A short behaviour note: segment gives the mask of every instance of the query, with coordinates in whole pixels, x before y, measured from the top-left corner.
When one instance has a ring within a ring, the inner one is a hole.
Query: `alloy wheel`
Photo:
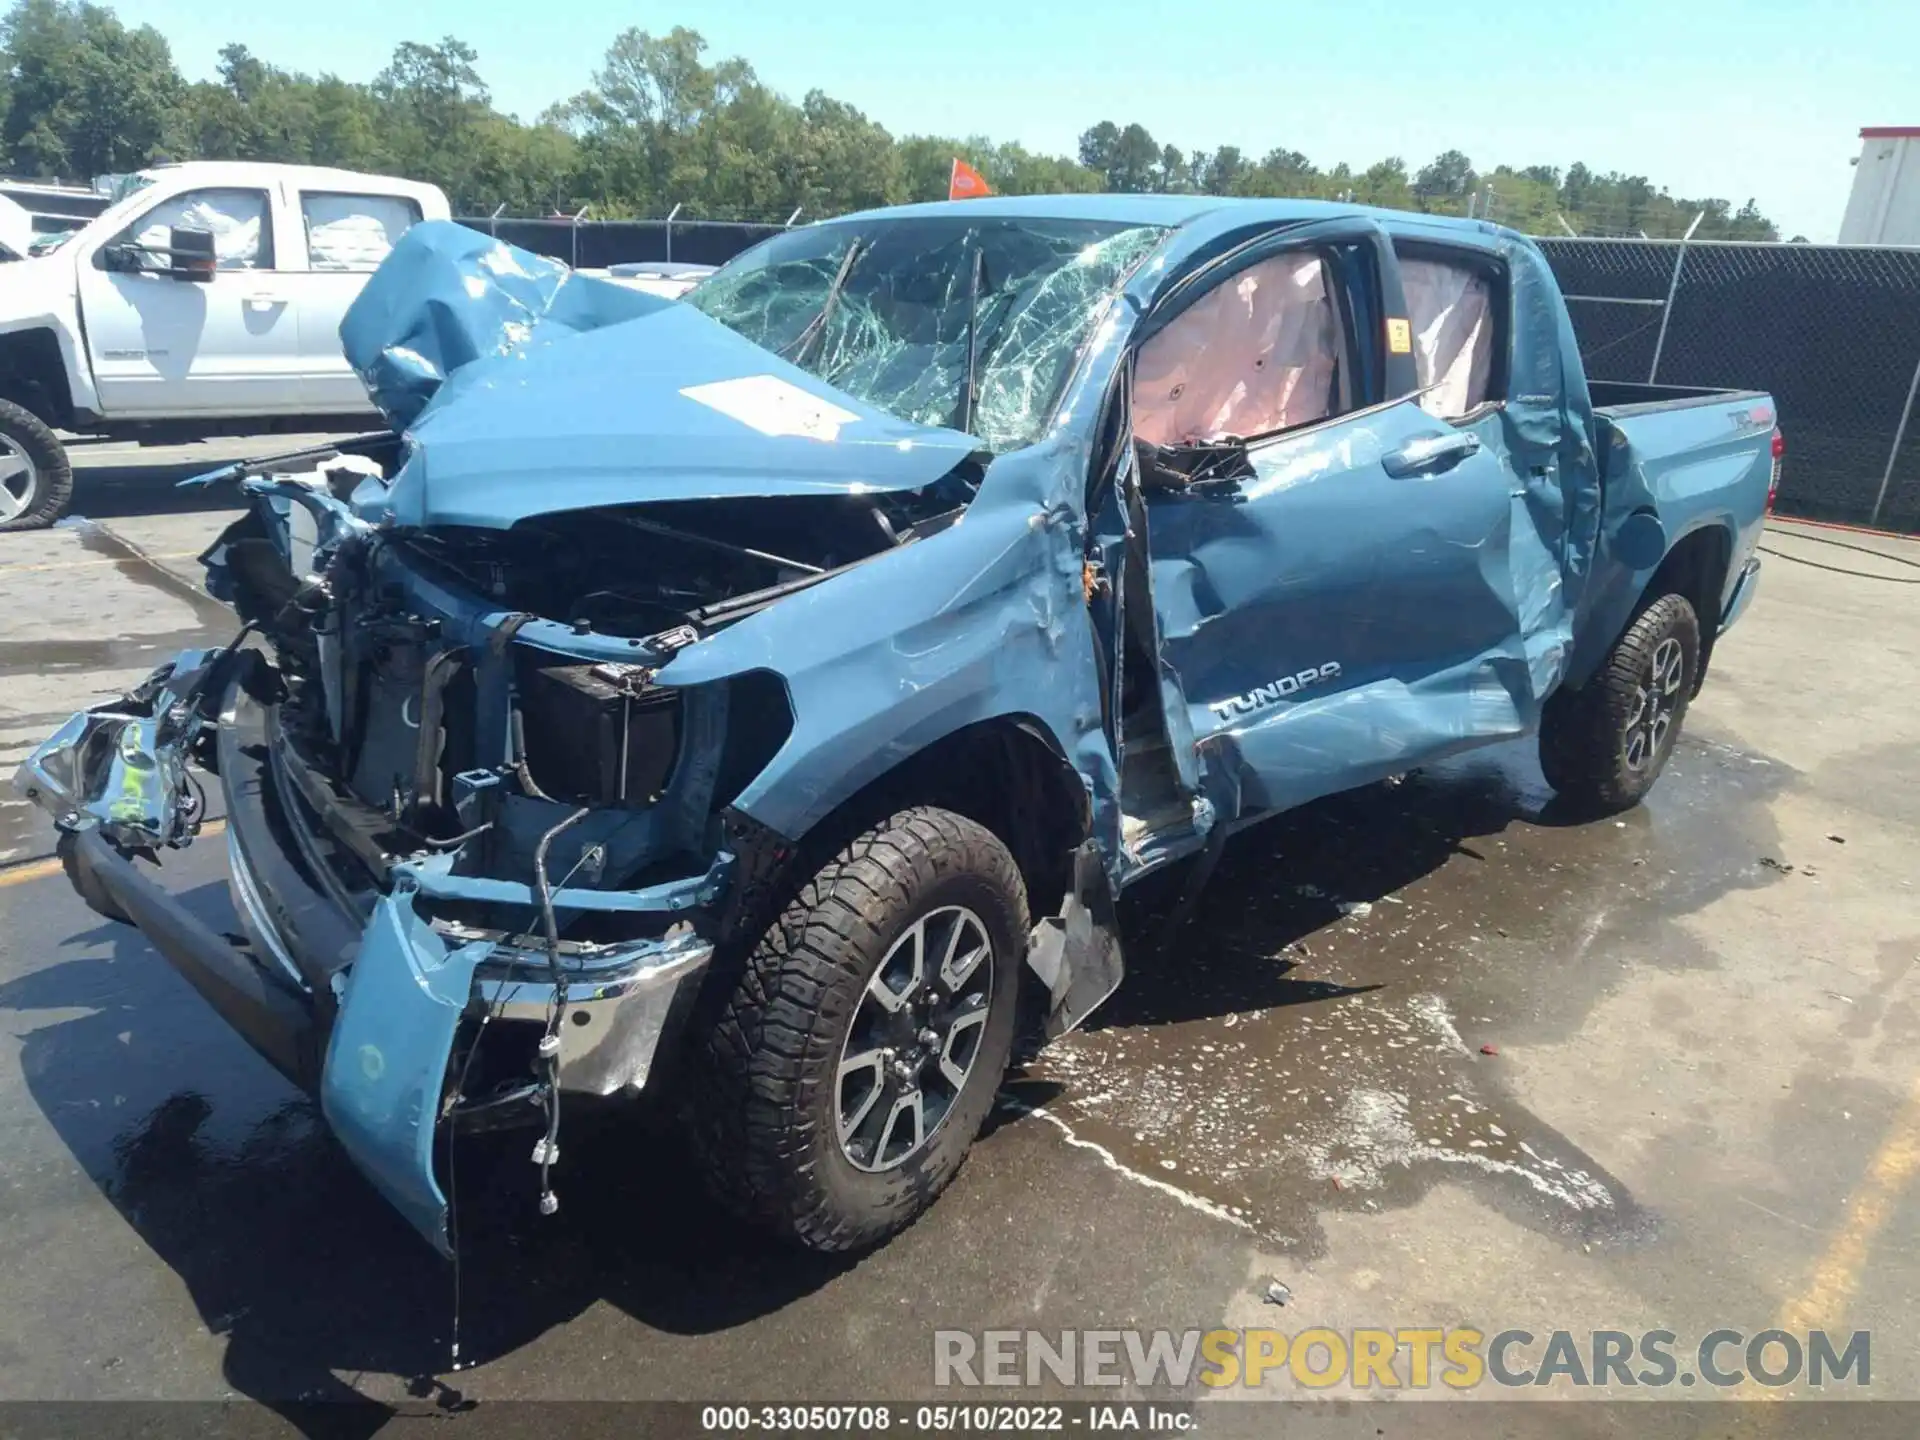
[[[28,452],[12,437],[0,433],[0,522],[15,519],[30,509],[38,492],[38,470]]]
[[[1683,699],[1682,691],[1685,678],[1685,654],[1679,639],[1670,636],[1660,641],[1653,653],[1645,682],[1636,687],[1634,702],[1622,731],[1623,754],[1629,770],[1639,771],[1658,760],[1670,734]]]
[[[868,982],[852,1020],[837,1066],[834,1095],[837,1136],[843,1154],[860,1171],[883,1172],[904,1164],[927,1146],[957,1101],[977,1061],[992,1000],[993,945],[981,917],[963,906],[944,906],[924,914],[893,943]]]

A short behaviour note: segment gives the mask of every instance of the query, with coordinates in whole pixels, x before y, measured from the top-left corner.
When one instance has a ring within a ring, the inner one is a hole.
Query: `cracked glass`
[[[1164,236],[1165,228],[1073,219],[942,215],[845,222],[796,231],[775,238],[727,265],[686,298],[687,303],[856,398],[913,422],[969,430],[997,454],[1030,444],[1043,434],[1073,363],[1118,285]],[[971,352],[974,385],[967,384]]]

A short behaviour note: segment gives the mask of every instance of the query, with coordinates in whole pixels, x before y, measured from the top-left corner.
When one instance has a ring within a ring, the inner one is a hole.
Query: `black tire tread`
[[[70,503],[73,483],[70,463],[64,447],[50,428],[34,413],[16,402],[0,399],[0,430],[19,442],[30,452],[36,468],[38,489],[31,507],[18,516],[0,522],[0,533],[44,529],[65,513]]]
[[[897,813],[854,838],[805,881],[750,952],[737,982],[704,1037],[698,1037],[687,1110],[692,1144],[713,1195],[743,1220],[821,1251],[859,1249],[906,1228],[958,1172],[958,1161],[916,1180],[901,1174],[879,1214],[859,1220],[836,1212],[813,1174],[820,1083],[837,1065],[836,1038],[847,1009],[846,987],[863,988],[887,928],[929,885],[956,870],[983,877],[1015,900],[1021,938],[1026,926],[1026,892],[1016,862],[999,839],[976,822],[943,809],[917,807]]]
[[[1663,766],[1655,766],[1650,776],[1637,776],[1626,768],[1617,744],[1639,679],[1649,668],[1653,651],[1663,638],[1673,634],[1682,640],[1690,668],[1685,691],[1689,694],[1698,671],[1700,647],[1698,619],[1689,600],[1678,593],[1666,593],[1645,606],[1616,642],[1597,673],[1578,689],[1560,689],[1550,696],[1543,713],[1539,749],[1542,770],[1550,785],[1567,801],[1602,814],[1628,809],[1642,799]],[[1674,721],[1676,732],[1685,716],[1685,699]]]

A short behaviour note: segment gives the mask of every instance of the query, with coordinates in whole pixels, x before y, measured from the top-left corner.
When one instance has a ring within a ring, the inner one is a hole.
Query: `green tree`
[[[1251,196],[1280,197],[1313,197],[1322,192],[1321,176],[1308,157],[1300,152],[1282,147],[1277,147],[1269,151],[1238,183],[1235,193]]]
[[[1132,193],[1145,192],[1160,188],[1164,176],[1162,149],[1143,126],[1133,122],[1123,128],[1103,120],[1083,134],[1079,143],[1080,164],[1101,175],[1108,190]]]
[[[896,145],[900,164],[902,196],[907,202],[929,202],[947,199],[953,159],[966,159],[978,166],[980,161],[965,153],[962,141],[947,137],[920,135],[904,137]],[[989,184],[994,183],[994,177],[989,174]]]
[[[215,79],[185,84],[157,30],[125,27],[109,9],[83,0],[15,0],[0,24],[0,164],[17,172],[82,178],[167,157],[276,160],[405,174],[442,185],[458,211],[573,212],[589,203],[600,218],[685,207],[694,215],[781,219],[798,205],[812,219],[866,206],[945,198],[952,159],[966,158],[1003,194],[1120,190],[1349,198],[1372,205],[1460,213],[1477,193],[1487,197],[1489,217],[1530,231],[1679,236],[1699,217],[1699,236],[1775,240],[1779,232],[1753,202],[1675,197],[1643,177],[1573,165],[1501,166],[1481,177],[1463,153],[1447,150],[1413,175],[1393,156],[1356,173],[1344,163],[1322,172],[1306,154],[1277,145],[1255,162],[1234,145],[1187,151],[1157,142],[1142,124],[1101,120],[1080,135],[1075,155],[1049,155],[985,136],[894,136],[851,104],[815,89],[796,102],[766,86],[743,57],[711,58],[700,32],[681,26],[659,34],[632,27],[613,37],[589,87],[526,124],[496,109],[472,48],[455,37],[398,45],[389,64],[368,81],[282,69],[237,42],[221,48]]]
[[[1413,196],[1404,161],[1396,156],[1375,163],[1358,177],[1353,186],[1356,202],[1390,208],[1411,208]]]
[[[752,203],[776,204],[780,198],[817,189],[817,155],[765,152],[756,158],[740,146],[742,135],[752,133],[760,144],[795,146],[806,123],[798,108],[763,88],[746,61],[734,57],[709,67],[703,60],[707,42],[695,31],[678,26],[663,37],[632,28],[615,37],[590,88],[570,101],[558,117],[581,139],[583,173],[610,205],[642,208],[711,200],[719,189],[744,197],[742,177],[721,175],[721,164],[744,165],[751,174]]]
[[[1162,147],[1153,178],[1153,188],[1164,193],[1182,193],[1191,191],[1193,187],[1188,159],[1178,147],[1168,144]]]
[[[1754,199],[1750,197],[1729,220],[1726,235],[1722,238],[1776,242],[1780,239],[1778,227],[1760,212]]]
[[[477,53],[457,37],[447,36],[437,46],[408,41],[397,46],[390,62],[373,80],[372,95],[381,105],[385,147],[392,164],[403,173],[440,184],[458,209],[478,209],[487,198],[479,179],[487,164],[488,121],[494,117],[489,92],[476,69]]]
[[[815,90],[807,94],[801,105],[801,125],[798,136],[804,182],[780,197],[782,203],[791,198],[794,204],[817,216],[885,205],[904,198],[904,184],[899,160],[890,133],[853,107]]]
[[[1120,128],[1111,120],[1102,120],[1083,132],[1078,141],[1078,159],[1083,167],[1105,175],[1112,168],[1119,144]]]
[[[0,135],[10,167],[35,175],[81,178],[134,168],[160,155],[186,89],[163,36],[149,25],[130,31],[108,9],[78,0],[20,0],[0,23],[0,44],[8,61],[4,116],[0,116]]]
[[[982,172],[997,192],[1009,194],[1085,193],[1096,192],[1103,188],[1103,177],[1066,157],[1037,154],[1013,143],[993,147]]]
[[[1236,186],[1251,167],[1239,147],[1222,145],[1207,158],[1200,172],[1200,188],[1206,193],[1214,195],[1230,195],[1236,192]]]
[[[1421,209],[1440,213],[1461,214],[1465,211],[1469,195],[1475,191],[1478,178],[1468,157],[1458,150],[1449,150],[1439,155],[1416,174],[1410,189]]]
[[[390,167],[382,138],[382,108],[367,86],[355,84],[325,74],[312,83],[312,131],[309,156],[313,163],[353,169],[378,169]]]

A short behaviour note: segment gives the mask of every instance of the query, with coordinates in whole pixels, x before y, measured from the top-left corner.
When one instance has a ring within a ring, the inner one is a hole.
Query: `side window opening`
[[[301,207],[310,270],[322,271],[369,272],[377,268],[406,231],[422,217],[415,201],[400,196],[301,192]]]
[[[176,227],[209,231],[213,237],[218,271],[273,269],[275,264],[267,195],[261,190],[224,188],[190,191],[159,203],[120,234],[116,243],[129,243],[151,252],[163,251],[169,244],[171,230]],[[164,254],[150,252],[141,258],[142,269],[166,271],[169,263]]]
[[[1457,419],[1485,404],[1504,397],[1496,346],[1501,288],[1498,276],[1486,265],[1420,252],[1399,255],[1399,268],[1411,324],[1415,365],[1422,409],[1439,418]]]
[[[1145,342],[1136,355],[1132,393],[1134,435],[1138,440],[1164,448],[1272,433],[1318,422],[1339,413],[1343,403],[1341,312],[1335,303],[1334,280],[1326,257],[1314,251],[1287,251],[1265,258],[1227,277]]]

